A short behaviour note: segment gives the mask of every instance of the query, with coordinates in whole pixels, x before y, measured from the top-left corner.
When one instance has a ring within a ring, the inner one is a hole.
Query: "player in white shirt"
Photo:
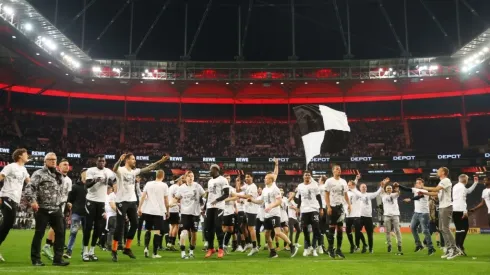
[[[353,191],[356,195],[360,197],[362,202],[360,222],[360,228],[362,231],[362,227],[364,227],[366,231],[368,239],[368,248],[370,253],[373,254],[373,231],[374,233],[372,214],[372,200],[379,196],[383,190],[384,186],[384,181],[382,181],[380,187],[376,192],[368,193],[366,184],[360,184],[360,193],[357,189],[353,189]],[[361,253],[365,253],[366,251],[363,246],[363,249]]]
[[[403,191],[411,192],[413,194],[413,198],[411,199],[410,198],[404,199],[404,202],[409,202],[412,200],[414,201],[414,214],[413,214],[410,227],[415,241],[415,252],[421,251],[424,247],[421,242],[419,237],[418,228],[420,224],[423,233],[425,237],[424,242],[428,247],[428,254],[429,256],[433,255],[436,251],[433,246],[429,228],[430,227],[429,204],[429,197],[430,196],[426,195],[427,191],[422,189],[424,186],[424,179],[418,178],[415,183],[415,186],[412,188],[405,187],[400,185],[399,188]]]
[[[256,232],[257,221],[257,217],[259,212],[260,207],[256,204],[248,202],[246,205],[245,210],[247,226],[249,236],[251,243],[247,243],[243,250],[252,249],[248,255],[251,256],[258,253],[257,242],[260,237],[260,234]],[[245,174],[245,179],[246,185],[241,187],[241,189],[236,189],[239,194],[243,189],[245,193],[244,195],[236,195],[243,199],[252,199],[256,200],[258,196],[258,192],[257,187],[255,183],[253,183],[253,177],[251,173]],[[274,158],[275,168],[275,173],[278,166],[278,160]]]
[[[262,203],[259,207],[257,217],[255,221],[255,230],[257,242],[257,249],[260,249],[261,245],[261,228],[263,227],[264,221],[265,208]],[[258,187],[257,189],[257,193],[258,195],[256,200],[262,200],[262,187]],[[264,249],[264,250],[268,250],[268,248],[265,244]]]
[[[194,258],[194,252],[196,245],[198,226],[201,212],[200,203],[205,192],[201,185],[195,182],[194,181],[194,175],[192,171],[188,171],[184,176],[184,182],[177,190],[171,204],[175,205],[180,202],[181,214],[181,227],[180,240],[181,258],[184,259]],[[188,239],[189,231],[190,233],[191,239],[189,247],[189,255],[186,255],[185,241]]]
[[[287,208],[288,215],[289,237],[289,238],[292,242],[293,238],[293,232],[296,231],[296,234],[294,239],[294,243],[297,248],[301,246],[298,243],[301,231],[300,226],[298,220],[299,210],[294,200],[295,194],[294,192],[289,192],[288,203],[288,210]]]
[[[359,196],[356,187],[357,182],[360,178],[360,175],[357,175],[355,181],[348,181],[348,195],[352,210],[346,216],[346,232],[349,242],[351,246],[350,252],[351,254],[359,250],[361,240],[363,243],[363,248],[364,254],[367,250],[366,242],[364,236],[361,231],[361,225],[360,221],[362,205],[362,196]],[[355,238],[355,243],[352,234],[352,229],[354,226]]]
[[[347,182],[341,178],[341,169],[339,165],[333,165],[332,168],[333,177],[326,180],[325,187],[325,199],[327,206],[327,212],[330,221],[328,235],[327,234],[328,244],[328,253],[331,258],[338,257],[342,259],[345,257],[341,250],[343,234],[343,224],[345,216],[343,205],[345,202],[347,205],[347,212],[351,213],[351,206],[347,192]],[[335,232],[336,230],[337,247],[335,253],[333,249]]]
[[[237,176],[235,180],[235,186],[236,190],[241,190],[241,192],[237,193],[238,201],[237,199],[236,205],[238,213],[237,214],[237,219],[236,223],[235,230],[237,234],[237,243],[233,243],[233,248],[232,252],[242,252],[244,251],[243,247],[245,247],[245,233],[247,230],[245,211],[245,207],[246,199],[239,198],[245,194],[242,187],[242,182],[240,176]]]
[[[452,259],[460,255],[460,251],[456,246],[455,240],[450,230],[450,226],[452,218],[453,209],[452,202],[452,183],[448,177],[449,169],[445,167],[442,167],[438,169],[437,173],[440,180],[439,184],[435,187],[424,187],[423,189],[429,191],[428,195],[433,196],[438,196],[439,202],[439,229],[443,237],[446,247],[445,254],[440,258]]]
[[[178,204],[175,204],[170,207],[169,212],[168,222],[170,225],[169,238],[169,242],[166,246],[172,251],[176,251],[175,246],[176,238],[178,234],[179,230],[180,218],[180,208]],[[175,195],[180,186],[183,184],[184,178],[180,177],[175,179],[173,184],[169,187],[169,199],[175,198]]]
[[[115,183],[116,179],[115,175],[113,171],[105,167],[106,164],[105,155],[96,155],[96,167],[89,168],[86,172],[86,183],[87,193],[85,205],[86,215],[86,219],[83,231],[83,253],[82,258],[84,262],[93,261],[97,261],[98,259],[95,255],[95,248],[99,236],[100,236],[103,229],[102,227],[103,215],[105,211],[105,204],[107,197],[107,187],[111,186]],[[91,235],[92,232],[92,237],[91,248],[88,247]]]
[[[18,205],[20,202],[24,183],[29,183],[30,179],[29,175],[24,165],[29,161],[28,158],[27,150],[22,148],[23,149],[17,149],[13,152],[12,157],[14,162],[5,166],[0,173],[0,181],[3,180],[4,184],[0,192],[0,208],[2,213],[3,219],[0,225],[0,246],[6,238],[16,219],[16,214]],[[4,259],[0,253],[0,261],[4,261]]]
[[[319,188],[317,183],[312,180],[310,171],[304,171],[303,176],[304,182],[298,185],[295,198],[301,213],[301,221],[305,242],[305,246],[303,256],[310,256],[308,255],[318,256],[316,248],[316,244],[320,237],[320,227],[319,223],[320,219],[319,217],[324,214]],[[313,232],[313,244],[311,241],[308,229],[308,225],[311,225]]]
[[[327,178],[326,176],[321,176],[318,181],[319,191],[320,189],[320,195],[322,199],[322,203],[324,215],[320,216],[320,231],[321,235],[319,240],[318,241],[318,246],[317,250],[318,254],[323,254],[326,252],[325,243],[324,245],[325,236],[324,236],[328,231],[328,222],[327,218],[328,218],[326,206],[325,195],[325,185]]]
[[[467,186],[469,177],[465,174],[461,174],[459,177],[459,182],[453,186],[452,190],[453,208],[453,220],[456,228],[456,232],[455,237],[456,245],[459,249],[462,255],[466,256],[464,245],[465,238],[469,229],[469,224],[466,199],[467,194],[471,194],[475,189],[479,181],[477,176],[474,177],[474,182],[472,186],[468,188],[465,187]]]
[[[170,156],[163,156],[160,160],[141,169],[136,168],[136,161],[135,156],[131,153],[121,155],[121,156],[114,166],[113,170],[116,174],[116,181],[117,179],[116,190],[117,222],[114,240],[112,246],[112,261],[117,262],[118,260],[117,250],[119,241],[121,241],[122,234],[124,230],[124,224],[126,216],[128,217],[130,224],[135,225],[130,227],[126,237],[126,244],[123,253],[133,259],[136,258],[131,249],[131,245],[137,229],[138,220],[137,211],[138,206],[136,204],[135,179],[137,175],[146,173],[158,167],[162,163],[168,160]],[[122,168],[120,164],[125,160],[125,164]]]
[[[385,231],[386,239],[388,247],[387,249],[389,254],[392,250],[391,234],[392,230],[395,232],[398,248],[396,255],[403,255],[402,248],[402,240],[400,228],[400,214],[398,202],[399,194],[399,188],[396,182],[393,187],[389,185],[385,185],[384,191],[381,196],[383,204],[383,210]],[[385,184],[389,183],[389,179],[385,179]]]
[[[481,196],[482,200],[481,201],[478,205],[468,211],[471,213],[472,213],[478,209],[486,205],[488,214],[488,224],[490,228],[490,179],[487,177],[485,177],[484,180],[484,184],[486,188],[483,191]]]
[[[206,204],[206,214],[205,225],[207,232],[208,249],[205,258],[211,257],[216,251],[214,248],[214,243],[215,233],[218,240],[219,247],[218,252],[218,258],[222,258],[224,255],[223,244],[224,234],[222,230],[222,222],[225,204],[225,199],[228,198],[230,193],[228,181],[223,177],[219,175],[220,169],[219,165],[213,164],[210,168],[210,174],[211,178],[208,182],[208,190]]]
[[[288,221],[288,216],[287,212],[288,204],[288,198],[284,196],[284,192],[283,188],[279,188],[282,198],[282,202],[280,206],[281,210],[281,218],[280,223],[281,221],[281,226],[280,226],[283,233],[287,236],[289,232]],[[276,251],[280,250],[279,244],[279,240],[278,236],[275,236]],[[290,250],[285,241],[284,244],[284,250],[288,251]]]
[[[273,246],[272,241],[271,232],[274,231],[275,235],[284,240],[290,247],[291,257],[295,256],[297,252],[297,248],[292,244],[287,235],[281,232],[281,227],[280,223],[281,217],[281,211],[280,207],[283,202],[281,193],[275,182],[277,175],[271,173],[266,175],[265,180],[265,187],[262,192],[262,200],[249,199],[250,203],[263,204],[265,208],[264,221],[265,237],[270,251],[269,258],[277,258],[278,256],[276,251]]]
[[[237,210],[236,207],[236,201],[238,198],[236,195],[236,189],[230,186],[229,197],[225,199],[225,204],[223,216],[223,222],[222,229],[224,233],[224,240],[223,247],[226,254],[228,253],[227,249],[229,242],[231,238],[234,234],[234,228]],[[230,175],[226,174],[224,176],[230,185],[231,179]]]
[[[62,214],[63,212],[63,217],[65,217],[68,210],[68,214],[72,206],[70,203],[67,203],[69,193],[72,189],[72,181],[67,175],[70,168],[69,163],[67,159],[62,159],[58,165],[58,169],[62,176],[62,181],[63,186],[62,191],[62,205],[60,205]],[[42,250],[42,254],[50,259],[48,260],[53,260],[54,255],[52,250],[54,243],[55,237],[55,233],[53,228],[49,228],[48,235],[46,239],[46,243]],[[66,230],[66,219],[63,219],[64,232]]]
[[[161,233],[163,225],[163,220],[169,207],[169,189],[166,183],[162,182],[165,176],[163,169],[156,172],[156,177],[155,181],[151,181],[146,183],[139,203],[138,214],[139,215],[144,217],[146,233],[145,234],[145,245],[144,254],[147,259],[149,256],[149,246],[151,237],[152,230],[154,235],[153,240],[153,251],[152,258],[161,258],[161,256],[157,254],[158,248],[160,246],[162,235]]]
[[[105,246],[107,250],[110,250],[114,236],[114,234],[116,226],[116,215],[117,217],[116,208],[116,202],[115,204],[116,195],[113,190],[113,187],[109,186],[107,186],[107,195],[106,197],[104,218],[106,219],[106,237]]]

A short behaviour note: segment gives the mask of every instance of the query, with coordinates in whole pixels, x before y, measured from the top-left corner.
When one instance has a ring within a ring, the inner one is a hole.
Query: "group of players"
[[[283,240],[284,247],[294,258],[300,246],[298,242],[300,231],[304,234],[304,256],[315,256],[326,253],[332,258],[345,258],[342,249],[344,221],[351,253],[358,251],[362,240],[362,253],[373,253],[373,237],[372,200],[381,196],[388,252],[392,252],[391,235],[393,230],[397,240],[397,255],[403,255],[399,221],[398,197],[401,189],[414,193],[415,210],[412,228],[416,244],[416,251],[423,249],[417,230],[420,225],[425,236],[424,243],[429,247],[428,254],[432,256],[435,252],[429,233],[429,197],[437,197],[439,201],[439,229],[447,247],[442,257],[450,259],[465,254],[463,243],[469,226],[456,220],[456,241],[449,230],[455,200],[454,215],[459,217],[459,210],[465,208],[460,218],[467,221],[466,194],[473,190],[464,188],[452,190],[447,168],[440,168],[438,172],[441,182],[435,188],[423,187],[423,181],[417,180],[414,188],[403,187],[396,183],[389,185],[389,179],[383,180],[376,192],[369,193],[365,184],[356,187],[360,176],[348,183],[341,176],[341,166],[332,165],[332,178],[322,177],[316,182],[309,171],[303,173],[304,182],[286,196],[275,182],[279,171],[277,158],[274,171],[265,175],[263,188],[257,186],[251,174],[245,174],[245,184],[238,176],[233,184],[229,175],[221,176],[219,165],[211,165],[207,190],[195,182],[192,171],[188,171],[170,187],[164,182],[164,171],[158,170],[154,181],[147,182],[139,199],[136,179],[138,175],[150,172],[169,159],[168,155],[142,169],[136,168],[136,160],[133,154],[123,154],[112,169],[108,169],[103,154],[96,157],[96,166],[88,169],[82,173],[82,187],[72,184],[67,174],[69,169],[68,160],[62,159],[58,166],[55,153],[48,153],[45,157],[45,167],[37,171],[30,177],[23,165],[28,162],[27,149],[17,149],[13,154],[14,163],[7,165],[0,173],[0,180],[5,181],[1,193],[1,206],[3,221],[0,227],[0,246],[13,226],[24,183],[27,198],[35,212],[36,229],[31,248],[31,261],[34,266],[43,266],[40,256],[40,247],[47,225],[51,227],[43,252],[53,260],[53,265],[64,266],[70,264],[62,259],[66,225],[63,221],[63,212],[71,209],[73,213],[68,249],[64,258],[70,258],[78,228],[83,227],[83,240],[82,257],[84,261],[96,261],[95,248],[102,232],[107,233],[113,262],[118,262],[118,252],[124,240],[123,254],[136,259],[131,248],[138,226],[138,215],[145,223],[144,255],[149,258],[151,235],[153,231],[153,258],[159,258],[158,249],[162,243],[164,222],[169,225],[168,245],[173,248],[178,237],[182,260],[194,258],[200,216],[204,216],[203,233],[207,259],[217,253],[218,259],[226,255],[231,238],[233,251],[241,252],[248,251],[248,257],[260,253],[260,231],[263,225],[269,258],[278,258],[279,240]],[[490,208],[490,182],[485,178],[486,188],[482,196],[483,200],[476,208],[486,205]],[[460,181],[464,186],[469,178],[462,174]],[[361,230],[366,230],[367,243]],[[48,252],[54,246],[54,256]],[[218,248],[214,248],[216,236]],[[327,247],[323,244],[326,235]],[[297,234],[292,242],[294,230]],[[185,242],[189,242],[188,251]]]

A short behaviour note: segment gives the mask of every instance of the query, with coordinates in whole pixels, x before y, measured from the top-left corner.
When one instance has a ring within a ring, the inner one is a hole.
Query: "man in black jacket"
[[[71,203],[72,207],[71,222],[70,232],[67,250],[66,251],[63,256],[65,258],[71,258],[72,253],[74,245],[76,240],[77,234],[79,229],[83,229],[85,224],[85,218],[86,212],[85,207],[87,191],[84,185],[85,185],[86,169],[83,169],[81,173],[80,179],[74,184],[73,183],[72,189],[68,196],[68,203]]]

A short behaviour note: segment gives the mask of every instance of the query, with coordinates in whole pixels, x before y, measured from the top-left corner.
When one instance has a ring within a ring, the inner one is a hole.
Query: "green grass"
[[[417,253],[413,252],[414,247],[412,235],[408,234],[403,235],[405,256],[397,256],[386,252],[384,234],[375,234],[375,254],[347,254],[348,242],[344,234],[344,251],[346,255],[346,260],[333,260],[324,255],[315,258],[302,256],[303,251],[302,247],[295,259],[289,258],[289,252],[281,251],[278,259],[269,259],[266,250],[252,257],[247,257],[245,253],[232,253],[219,260],[215,258],[204,260],[204,253],[200,251],[201,247],[196,251],[196,258],[192,260],[180,260],[180,252],[160,252],[162,259],[147,259],[143,257],[143,247],[133,246],[137,259],[132,260],[120,253],[118,263],[111,262],[110,253],[101,251],[97,248],[98,262],[83,263],[79,255],[81,247],[81,234],[77,239],[77,244],[69,267],[53,267],[47,259],[42,260],[48,265],[44,267],[33,267],[30,263],[30,246],[34,231],[23,231],[13,230],[10,234],[0,250],[7,262],[0,263],[0,273],[7,274],[112,274],[143,275],[169,273],[178,274],[293,274],[301,275],[306,274],[354,274],[358,275],[371,274],[446,274],[490,274],[490,235],[468,235],[466,243],[467,257],[459,257],[453,260],[440,259],[441,251],[430,257],[426,256],[427,250]]]

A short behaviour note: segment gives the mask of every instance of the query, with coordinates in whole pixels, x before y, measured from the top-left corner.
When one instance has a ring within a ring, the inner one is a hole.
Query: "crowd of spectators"
[[[51,151],[63,153],[78,152],[91,155],[102,153],[118,154],[129,151],[144,155],[159,155],[167,153],[180,156],[193,157],[209,156],[234,157],[263,157],[267,156],[300,157],[304,156],[302,140],[296,123],[291,127],[286,123],[257,121],[259,123],[187,123],[179,124],[174,121],[123,121],[119,119],[85,118],[70,118],[29,114],[21,114],[2,111],[0,115],[0,146],[6,148],[25,147],[31,150]],[[409,124],[409,141],[413,148],[408,148],[403,125],[400,121],[358,121],[350,123],[351,131],[348,147],[337,153],[323,156],[384,156],[399,155],[409,151],[413,152],[422,151],[426,153],[427,141],[431,137],[423,126],[424,121],[420,120]],[[474,133],[481,132],[479,123],[488,122],[488,117],[474,118],[475,123],[468,123],[468,133],[471,133],[469,140],[482,143],[486,140],[480,137],[476,139]],[[439,144],[448,148],[458,148],[462,145]],[[435,120],[427,120],[427,125],[437,124]],[[456,129],[451,133],[456,136],[460,135]],[[440,134],[439,129],[430,135]]]

